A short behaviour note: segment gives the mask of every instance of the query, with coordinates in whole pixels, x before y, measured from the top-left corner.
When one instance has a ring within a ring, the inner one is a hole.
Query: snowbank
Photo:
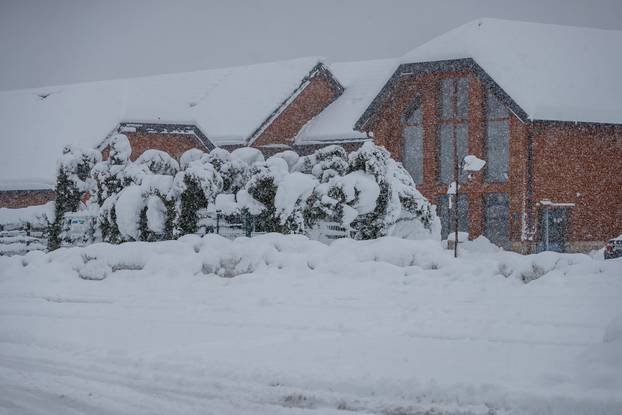
[[[505,414],[612,414],[621,412],[620,324],[622,288],[622,260],[599,261],[584,255],[549,253],[527,256],[491,249],[484,239],[463,244],[458,260],[437,241],[406,241],[389,237],[370,241],[336,240],[330,247],[301,236],[268,235],[231,241],[214,235],[152,243],[96,244],[81,248],[64,248],[50,253],[32,252],[22,257],[0,258],[0,317],[2,321],[0,372],[1,401],[47,413],[66,413],[81,408],[121,414],[130,406],[134,413],[193,413],[209,406],[221,413],[268,414],[317,409],[317,413],[341,413],[344,408],[363,413],[408,414],[424,413]],[[541,277],[525,285],[523,276],[536,270]],[[25,391],[41,400],[24,400]]]

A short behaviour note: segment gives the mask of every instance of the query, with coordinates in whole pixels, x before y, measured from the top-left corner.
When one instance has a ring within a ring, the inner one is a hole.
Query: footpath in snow
[[[545,253],[529,256],[500,251],[482,239],[466,243],[458,260],[437,241],[410,241],[388,238],[371,241],[337,240],[330,247],[303,237],[272,234],[230,241],[214,235],[153,243],[97,244],[82,248],[60,249],[51,253],[31,252],[24,256],[0,257],[0,414],[333,414],[356,413],[402,415],[426,414],[622,414],[622,259],[607,261],[589,255]]]

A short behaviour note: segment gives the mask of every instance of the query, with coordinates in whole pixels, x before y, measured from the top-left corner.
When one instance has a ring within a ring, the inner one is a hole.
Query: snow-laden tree
[[[312,175],[296,172],[294,172],[285,176],[280,182],[278,186],[274,201],[275,211],[282,233],[303,233],[307,228],[309,221],[305,219],[309,199],[318,183],[317,179]]]
[[[254,162],[250,169],[250,177],[244,189],[239,192],[237,196],[239,201],[243,204],[243,209],[252,213],[251,209],[256,210],[255,221],[257,229],[264,232],[280,232],[281,228],[280,221],[276,213],[275,199],[279,183],[287,174],[287,163],[282,159],[272,159],[266,162]]]
[[[176,174],[169,192],[169,198],[176,200],[179,206],[178,229],[181,234],[193,233],[197,231],[198,213],[199,209],[206,209],[210,203],[213,203],[218,193],[222,192],[223,184],[222,179],[212,164],[206,158],[202,157],[201,159],[190,162],[186,169]]]
[[[123,238],[119,229],[117,221],[116,202],[123,189],[139,181],[148,169],[143,165],[135,165],[129,160],[132,150],[127,136],[117,133],[110,137],[107,142],[108,158],[99,162],[93,167],[91,175],[96,184],[96,188],[92,191],[91,197],[100,208],[97,222],[97,226],[102,240],[112,243],[122,242]]]
[[[360,148],[349,155],[349,160],[348,172],[362,172],[374,178],[379,188],[379,193],[373,211],[361,215],[352,223],[357,232],[357,238],[364,239],[373,239],[390,234],[392,230],[400,220],[415,220],[420,222],[425,229],[431,229],[434,215],[428,202],[418,191],[412,178],[402,166],[402,165],[391,158],[387,150],[370,142],[366,142]]]
[[[64,224],[64,218],[66,213],[78,211],[83,195],[93,189],[94,183],[90,178],[91,171],[94,165],[101,160],[101,154],[94,150],[85,150],[69,145],[64,147],[62,155],[57,164],[57,173],[55,211],[55,217],[48,230],[48,249],[52,250],[56,249],[60,246]]]

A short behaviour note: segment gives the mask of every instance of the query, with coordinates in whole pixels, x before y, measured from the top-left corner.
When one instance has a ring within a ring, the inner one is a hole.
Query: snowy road
[[[189,273],[186,266],[155,272],[120,270],[102,281],[86,281],[49,263],[24,267],[15,259],[0,261],[0,408],[1,414],[229,414],[330,413],[419,414],[431,409],[450,414],[529,413],[622,413],[620,343],[603,343],[607,325],[622,312],[622,279],[615,273],[622,265],[595,265],[599,275],[584,272],[594,264],[578,263],[576,272],[552,272],[528,284],[489,270],[491,258],[473,255],[463,260],[439,259],[440,267],[398,266],[378,259],[353,263],[344,271],[284,265],[232,278]]]

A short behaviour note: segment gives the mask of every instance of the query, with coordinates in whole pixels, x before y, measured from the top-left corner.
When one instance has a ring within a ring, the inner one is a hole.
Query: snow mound
[[[0,208],[0,226],[13,225],[20,226],[29,223],[34,225],[45,226],[50,222],[54,220],[54,211],[55,203],[52,201],[45,204],[14,209],[10,208]]]
[[[606,343],[616,342],[621,343],[622,348],[622,314],[611,321],[606,328],[605,333],[603,340]]]

